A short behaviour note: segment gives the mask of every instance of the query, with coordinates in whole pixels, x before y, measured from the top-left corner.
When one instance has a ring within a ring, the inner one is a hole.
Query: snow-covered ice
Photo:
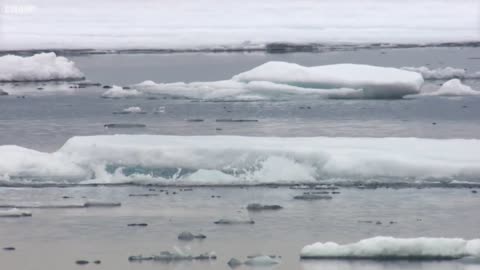
[[[140,1],[132,0],[114,1],[34,0],[25,1],[11,0],[3,0],[0,6],[15,7],[27,4],[32,8],[23,13],[3,12],[0,30],[0,50],[37,49],[53,48],[64,49],[80,48],[87,49],[150,49],[245,48],[259,48],[270,42],[314,43],[362,43],[383,42],[406,43],[449,42],[478,41],[479,37],[478,26],[478,3],[474,0],[441,1],[437,0],[418,0],[414,1],[370,0],[358,1],[350,0],[328,1],[305,0],[301,1],[279,0],[265,0],[260,2],[255,0],[232,1],[199,0],[169,1]]]
[[[135,89],[125,89],[119,86],[114,85],[111,89],[109,89],[102,94],[102,97],[105,98],[126,98],[135,97],[141,95],[141,92],[140,92]]]
[[[423,66],[419,67],[402,67],[402,69],[415,72],[421,73],[424,79],[431,79],[440,80],[456,78],[464,78],[467,74],[465,69],[459,68],[448,67],[431,69],[427,67]]]
[[[80,71],[73,62],[64,57],[58,56],[54,53],[40,53],[29,57],[25,57],[13,55],[0,56],[0,82],[15,82],[38,81],[67,80],[76,80],[83,79],[84,75]]]
[[[103,135],[98,136],[74,137],[68,140],[62,148],[53,153],[44,153],[16,146],[0,146],[0,179],[12,182],[33,180],[38,181],[69,181],[77,183],[148,183],[205,185],[286,183],[313,182],[322,180],[355,178],[357,181],[378,179],[386,181],[458,180],[477,181],[480,174],[480,140],[470,139],[375,138],[321,137],[301,137],[297,138],[277,137],[207,136],[120,135]]]
[[[345,244],[340,244],[333,242],[317,243],[305,246],[301,251],[300,256],[304,259],[398,259],[403,259],[407,260],[411,259],[422,260],[451,259],[458,259],[469,256],[480,257],[480,239],[466,240],[458,238],[430,238],[426,237],[412,238],[372,237],[355,243]]]
[[[401,98],[406,95],[418,93],[423,83],[423,78],[419,73],[392,68],[355,64],[341,64],[307,67],[296,64],[284,62],[268,62],[253,69],[234,76],[230,80],[186,83],[181,82],[173,83],[156,83],[152,81],[146,81],[135,86],[139,91],[151,94],[158,94],[178,96],[197,99],[248,99],[253,97],[257,99],[267,99],[297,96],[302,96],[324,98],[349,98],[356,99],[360,98],[379,99]]]
[[[469,86],[464,84],[458,79],[452,79],[442,84],[442,86],[437,90],[432,92],[426,93],[423,95],[442,96],[463,96],[480,95],[480,91],[474,90]]]

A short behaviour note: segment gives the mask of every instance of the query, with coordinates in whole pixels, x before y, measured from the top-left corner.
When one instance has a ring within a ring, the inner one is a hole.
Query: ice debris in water
[[[121,205],[121,203],[119,202],[113,202],[95,201],[89,201],[84,204],[85,207],[120,207]]]
[[[102,95],[103,98],[129,98],[138,96],[142,94],[142,93],[135,89],[125,89],[119,86],[113,85],[109,90],[105,91]]]
[[[426,93],[422,94],[424,95],[441,96],[463,96],[480,95],[480,91],[474,90],[469,86],[464,84],[458,79],[452,79],[442,84],[442,86],[437,90],[432,92]]]
[[[357,99],[361,98],[376,99],[386,99],[401,98],[406,95],[418,93],[423,82],[423,78],[419,73],[393,68],[354,64],[341,64],[307,67],[292,63],[282,62],[268,62],[251,70],[239,74],[228,80],[208,82],[176,83],[157,83],[150,81],[146,81],[135,86],[139,91],[151,94],[159,94],[198,99],[242,99],[253,95],[261,99],[268,98],[277,98],[286,95],[291,98],[293,94],[299,97],[306,96],[314,96],[326,98],[334,98]]]
[[[189,241],[195,239],[205,239],[206,237],[206,236],[202,234],[198,234],[196,235],[190,232],[184,231],[186,232],[182,232],[178,235],[178,239],[181,240]]]
[[[141,109],[143,108],[136,106],[133,106],[126,108],[119,112],[114,112],[114,114],[146,114],[146,112]]]
[[[466,240],[458,238],[431,238],[427,237],[411,238],[404,238],[384,237],[380,236],[362,240],[358,242],[347,244],[338,244],[334,242],[317,243],[305,246],[301,251],[300,257],[304,259],[377,259],[404,260],[449,260],[458,259],[469,256],[474,256],[478,257],[480,254],[480,239]]]
[[[243,224],[254,224],[255,222],[251,219],[232,218],[231,218],[223,218],[225,219],[220,219],[214,222],[214,224],[225,225]]]
[[[427,67],[423,66],[419,67],[402,67],[401,69],[420,73],[423,77],[424,79],[441,80],[456,78],[464,78],[467,74],[465,69],[448,67],[439,68],[431,69]]]
[[[258,203],[252,203],[247,205],[247,210],[252,211],[270,210],[279,210],[283,208],[282,206],[278,205],[265,205]]]
[[[129,261],[149,261],[147,260],[154,261],[181,261],[202,260],[215,260],[218,258],[214,252],[208,252],[197,255],[193,255],[188,252],[183,251],[179,249],[174,250],[176,251],[163,251],[158,255],[147,256],[139,255],[129,257]]]
[[[240,260],[235,258],[231,258],[227,263],[231,268],[235,268],[243,264],[250,266],[268,266],[275,265],[280,263],[279,257],[275,256],[260,255],[257,255],[253,256],[248,256],[248,259],[243,262]]]
[[[41,53],[26,57],[11,55],[0,56],[0,82],[17,82],[40,81],[67,80],[79,80],[84,78],[84,76],[73,62],[64,57],[58,56],[54,53]]]
[[[22,211],[16,208],[13,208],[11,209],[0,211],[0,218],[3,217],[7,218],[8,217],[16,217],[14,218],[21,217],[28,217],[32,216],[32,213],[27,211]]]

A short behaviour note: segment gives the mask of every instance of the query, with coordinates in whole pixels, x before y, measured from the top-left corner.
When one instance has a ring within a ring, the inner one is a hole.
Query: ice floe
[[[287,184],[310,183],[325,180],[339,180],[353,178],[359,181],[375,180],[389,182],[415,183],[419,181],[465,181],[476,182],[480,174],[480,140],[472,139],[377,138],[319,137],[303,137],[295,138],[281,137],[203,136],[125,135],[101,135],[97,136],[74,137],[68,140],[62,148],[53,153],[46,153],[15,146],[0,146],[0,179],[9,183],[33,182],[82,183],[86,184],[151,183],[179,185],[185,184],[192,185],[262,184],[273,183]]]
[[[458,259],[470,256],[480,256],[480,239],[468,240],[457,238],[431,238],[427,237],[411,238],[377,237],[362,240],[356,243],[344,244],[338,244],[334,242],[317,243],[305,246],[301,251],[300,256],[304,259],[352,259],[405,260],[447,260]]]
[[[418,93],[423,83],[423,78],[419,73],[393,68],[354,64],[341,64],[307,67],[296,64],[284,62],[268,62],[251,70],[239,74],[228,80],[208,82],[198,82],[186,83],[182,82],[172,83],[156,83],[152,81],[146,81],[136,85],[135,88],[144,93],[177,96],[195,99],[233,99],[237,100],[260,99],[307,97],[347,99],[390,99],[401,98],[406,95]]]
[[[0,56],[0,82],[18,82],[41,81],[75,80],[79,80],[84,78],[84,76],[73,62],[62,56],[58,56],[54,53],[40,53],[32,56],[22,57],[23,56],[10,55]]]

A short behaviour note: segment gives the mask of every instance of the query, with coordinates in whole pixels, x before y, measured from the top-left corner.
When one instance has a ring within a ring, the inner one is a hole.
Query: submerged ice
[[[79,80],[84,78],[84,76],[73,62],[64,57],[58,56],[54,53],[41,53],[28,57],[26,57],[11,55],[0,56],[0,82],[16,82],[39,81],[68,80]]]
[[[306,97],[360,99],[390,99],[401,98],[406,95],[418,93],[423,82],[423,77],[419,73],[399,69],[356,64],[341,64],[307,67],[296,64],[284,62],[268,62],[253,69],[234,76],[230,79],[221,81],[184,83],[185,82],[169,83],[156,83],[152,81],[146,81],[134,86],[138,90],[145,93],[178,96],[189,98],[210,100],[215,99],[239,99],[246,100],[299,97]]]
[[[421,260],[447,260],[458,259],[471,256],[476,257],[480,256],[480,239],[468,240],[457,238],[431,238],[427,237],[413,238],[373,237],[355,243],[345,244],[338,244],[334,242],[317,243],[305,246],[301,251],[300,256],[304,259],[360,259]]]
[[[15,146],[0,146],[0,179],[11,183],[24,182],[59,182],[68,181],[72,183],[144,183],[205,185],[285,183],[313,182],[325,180],[341,179],[413,182],[418,181],[450,181],[454,180],[477,181],[480,171],[480,140],[468,139],[450,139],[446,140],[411,138],[348,138],[310,137],[290,138],[268,137],[211,136],[119,135],[74,137],[67,141],[63,147],[54,153],[44,153]]]

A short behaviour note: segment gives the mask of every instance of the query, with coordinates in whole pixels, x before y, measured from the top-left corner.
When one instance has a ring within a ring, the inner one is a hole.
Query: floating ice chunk
[[[26,211],[22,211],[16,208],[12,208],[12,209],[0,211],[0,218],[5,217],[5,218],[10,217],[28,217],[32,216],[31,212]]]
[[[286,183],[284,184],[315,183],[324,179],[354,178],[360,181],[370,179],[379,179],[384,182],[397,181],[408,183],[427,181],[450,180],[478,182],[480,174],[480,140],[470,139],[379,138],[325,137],[257,137],[235,136],[175,136],[153,135],[103,135],[99,136],[80,136],[69,139],[61,149],[53,153],[44,153],[16,146],[0,146],[0,179],[4,178],[13,183],[35,178],[36,182],[68,181],[75,183],[127,183],[132,182],[143,183],[208,185]],[[316,188],[334,189],[329,186],[321,186]],[[311,185],[302,188],[312,189]]]
[[[159,255],[149,256],[138,255],[129,257],[129,261],[143,261],[148,260],[169,262],[170,261],[180,261],[203,260],[215,260],[217,257],[214,252],[210,252],[204,253],[197,255],[193,255],[187,252],[183,251],[179,249],[175,249],[177,250],[171,252],[169,251],[162,251]]]
[[[232,218],[226,218],[224,219],[220,219],[214,222],[214,224],[225,225],[243,224],[252,224],[256,223],[254,221],[250,219]]]
[[[245,265],[254,266],[267,266],[272,265],[279,264],[279,261],[269,256],[263,255],[258,255],[260,256],[255,256],[246,260],[244,263]]]
[[[112,88],[103,93],[102,96],[104,98],[128,98],[135,97],[141,95],[141,92],[140,92],[135,89],[125,89],[119,86],[114,85]]]
[[[458,79],[452,79],[442,84],[443,85],[436,91],[431,92],[422,94],[424,95],[439,96],[463,96],[476,95],[480,95],[480,91],[473,90],[470,86],[462,84],[462,82]]]
[[[381,99],[392,98],[400,98],[406,95],[418,93],[423,81],[422,77],[419,73],[391,68],[352,64],[342,64],[311,67],[306,67],[295,64],[283,62],[268,62],[249,71],[239,74],[228,80],[210,82],[176,83],[155,83],[151,81],[146,81],[137,85],[136,88],[143,92],[151,94],[160,94],[199,99],[243,99],[248,96],[257,99],[288,97],[316,96],[322,98],[377,98]]]
[[[263,205],[259,203],[252,203],[247,205],[247,210],[252,211],[270,210],[279,210],[283,208],[282,206],[278,205]]]
[[[186,232],[183,232],[178,235],[178,239],[181,240],[190,241],[194,239],[205,239],[206,237],[206,236],[202,234],[194,235],[193,233],[185,231]]]
[[[283,62],[268,62],[249,71],[237,75],[233,77],[234,80],[243,82],[264,81],[305,88],[324,89],[346,88],[357,89],[363,89],[363,96],[366,98],[396,98],[410,94],[414,94],[418,92],[423,82],[423,78],[416,73],[399,69],[355,64],[341,64],[307,67],[296,64]]]
[[[39,81],[66,80],[79,80],[84,78],[84,76],[73,62],[64,57],[59,56],[57,57],[55,53],[41,53],[28,57],[24,57],[12,55],[0,56],[0,82],[16,82]]]
[[[121,203],[117,202],[113,202],[95,201],[89,201],[84,204],[85,207],[120,207],[121,205]]]
[[[143,108],[136,106],[132,106],[124,109],[120,112],[114,112],[117,114],[145,114],[146,112],[141,109]]]
[[[301,251],[300,256],[304,259],[380,259],[403,260],[448,260],[457,259],[469,256],[480,256],[479,248],[480,243],[480,239],[468,240],[457,238],[426,238],[428,237],[412,238],[375,237],[362,240],[358,242],[343,245],[332,242],[320,243],[305,246]]]
[[[429,80],[429,79],[436,80],[440,80],[456,78],[462,78],[466,77],[467,74],[465,69],[448,67],[432,69],[429,68],[424,66],[420,66],[422,67],[402,67],[401,69],[420,73],[423,77],[424,79]]]

